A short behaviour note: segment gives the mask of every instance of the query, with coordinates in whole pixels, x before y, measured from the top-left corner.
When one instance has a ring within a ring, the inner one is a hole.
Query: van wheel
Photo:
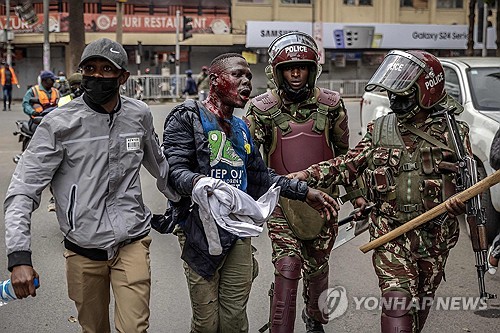
[[[488,243],[491,244],[493,240],[499,232],[500,220],[500,215],[495,209],[492,204],[490,191],[489,189],[481,194],[481,207],[484,211],[485,215],[485,220]],[[483,166],[477,166],[479,180],[483,179],[487,176],[485,170]]]

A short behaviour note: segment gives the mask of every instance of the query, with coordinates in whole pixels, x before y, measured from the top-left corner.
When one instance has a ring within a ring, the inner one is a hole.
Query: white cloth
[[[270,216],[274,209],[279,199],[280,187],[271,186],[269,190],[256,201],[246,193],[228,184],[221,180],[210,177],[203,177],[196,184],[192,192],[192,200],[199,205],[199,213],[207,239],[209,248],[210,255],[218,255],[222,253],[222,249],[216,223],[225,230],[240,237],[254,237],[259,235],[263,230],[262,226]]]

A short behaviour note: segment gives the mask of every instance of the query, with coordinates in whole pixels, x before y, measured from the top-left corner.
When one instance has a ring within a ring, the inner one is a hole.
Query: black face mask
[[[82,80],[81,87],[85,93],[90,99],[93,102],[99,105],[105,104],[110,101],[113,97],[119,93],[119,89],[120,85],[119,81],[119,77],[113,78],[106,78],[90,76],[83,75]]]
[[[76,87],[78,88],[71,88],[71,91],[74,96],[74,98],[81,96],[83,93],[83,91],[81,87]]]
[[[298,90],[295,90],[291,88],[291,87],[286,80],[284,80],[283,85],[283,90],[285,93],[287,98],[292,102],[297,102],[305,100],[308,96],[310,92],[310,90],[307,84]]]
[[[411,94],[404,96],[394,94],[390,92],[388,94],[390,106],[391,110],[395,113],[399,120],[406,120],[411,118],[419,111],[419,106],[417,100],[416,92],[412,92]]]

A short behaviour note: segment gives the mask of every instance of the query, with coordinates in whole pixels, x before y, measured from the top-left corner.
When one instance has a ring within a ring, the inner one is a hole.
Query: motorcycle
[[[19,136],[17,141],[21,142],[21,154],[17,154],[13,157],[13,161],[17,164],[20,159],[21,155],[26,149],[32,137],[33,133],[30,129],[29,126],[29,121],[27,120],[17,120],[15,121],[17,128],[17,130],[13,132],[14,137],[15,136]]]
[[[13,161],[17,164],[20,159],[22,154],[26,149],[38,125],[42,121],[43,117],[49,113],[58,106],[48,106],[41,112],[36,114],[36,116],[31,118],[28,120],[15,120],[17,130],[13,132],[13,136],[19,136],[17,141],[21,143],[21,153],[17,154],[13,157]],[[29,101],[32,106],[37,104],[42,105],[37,98],[33,98]]]

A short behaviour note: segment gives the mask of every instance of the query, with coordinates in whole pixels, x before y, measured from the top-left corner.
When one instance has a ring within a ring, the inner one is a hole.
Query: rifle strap
[[[342,204],[353,199],[364,196],[366,195],[365,191],[361,188],[358,188],[358,189],[351,191],[340,197],[339,198],[339,199]]]
[[[403,127],[412,133],[418,136],[437,147],[442,148],[440,149],[447,150],[453,152],[453,150],[444,144],[427,133],[421,130],[406,123],[402,123]]]

